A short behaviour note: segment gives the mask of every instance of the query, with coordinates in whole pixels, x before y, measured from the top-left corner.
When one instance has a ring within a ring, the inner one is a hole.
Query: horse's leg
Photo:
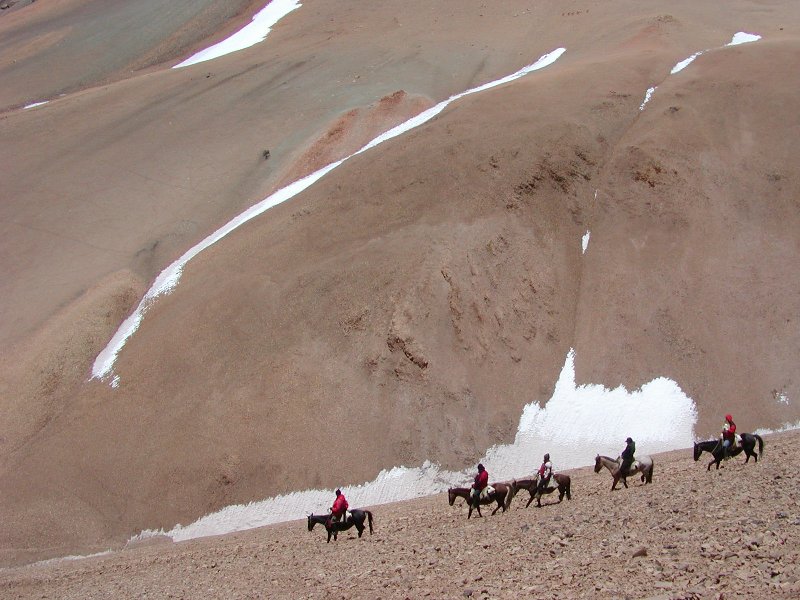
[[[532,493],[531,492],[530,497],[526,505],[525,506],[527,509],[532,502],[534,498],[534,494]]]

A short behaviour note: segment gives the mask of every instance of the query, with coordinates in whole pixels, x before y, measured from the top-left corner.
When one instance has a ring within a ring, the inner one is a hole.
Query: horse
[[[621,463],[619,459],[616,460],[606,456],[597,455],[595,461],[595,465],[594,469],[595,473],[599,473],[602,467],[606,467],[611,473],[613,477],[612,491],[616,490],[617,483],[621,479],[625,488],[628,488],[626,478],[637,473],[641,473],[641,481],[646,484],[652,482],[652,478],[654,463],[650,456],[644,455],[637,458],[624,476],[620,472]]]
[[[456,498],[461,497],[469,504],[468,520],[473,510],[477,508],[478,516],[482,516],[480,509],[480,505],[486,505],[496,501],[497,506],[491,513],[493,516],[501,507],[505,513],[506,507],[506,500],[510,493],[510,486],[505,483],[493,483],[489,485],[494,488],[494,492],[479,500],[478,504],[473,506],[471,496],[471,492],[472,488],[457,487],[448,489],[449,503],[453,507]]]
[[[764,441],[758,434],[741,433],[741,445],[731,448],[729,452],[729,456],[735,456],[744,451],[747,457],[745,463],[749,462],[750,457],[753,457],[757,464],[758,458],[763,455]],[[715,458],[707,465],[707,472],[713,464],[716,464],[717,471],[724,457],[724,453],[722,445],[719,440],[707,440],[709,441],[698,442],[694,444],[694,460],[698,461],[703,452],[709,452]],[[755,446],[758,442],[758,453],[755,452]]]
[[[332,514],[322,515],[308,515],[308,531],[311,532],[316,524],[321,524],[326,528],[327,534],[327,542],[329,543],[332,537],[336,542],[338,532],[347,530],[353,527],[357,529],[359,539],[365,529],[364,521],[368,520],[369,529],[371,535],[373,532],[373,516],[371,511],[362,509],[354,509],[348,512],[342,521],[332,521]]]
[[[529,478],[519,479],[513,479],[511,483],[511,491],[505,505],[509,506],[513,498],[520,489],[525,489],[529,492],[530,497],[525,507],[526,509],[536,497],[538,507],[542,507],[541,500],[541,495],[551,493],[558,488],[559,496],[558,502],[560,503],[566,494],[567,499],[571,501],[571,478],[565,474],[556,473],[552,476],[558,486],[549,485],[545,489],[537,493],[539,479],[539,475],[537,474]]]

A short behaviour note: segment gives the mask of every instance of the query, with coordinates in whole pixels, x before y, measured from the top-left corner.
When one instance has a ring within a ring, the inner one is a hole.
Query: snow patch
[[[582,237],[582,252],[584,255],[588,247],[590,236],[590,232],[588,229],[585,234]]]
[[[32,103],[24,106],[23,109],[25,110],[33,108],[47,104],[50,101],[46,100],[45,101],[41,101]]]
[[[792,423],[788,422],[776,429],[762,428],[757,429],[752,433],[763,436],[768,434],[779,433],[794,430],[800,429],[800,421],[796,421],[798,422]]]
[[[272,0],[269,4],[255,15],[249,24],[228,38],[210,47],[196,53],[189,58],[172,67],[181,68],[220,57],[252,46],[263,41],[277,22],[292,11],[300,7],[301,3],[296,0]]]
[[[731,42],[725,45],[725,47],[757,41],[761,39],[760,35],[746,33],[744,32],[737,32],[732,38]],[[683,70],[697,58],[709,50],[701,50],[693,54],[689,57],[677,63],[670,71],[670,76]],[[640,112],[645,106],[650,99],[656,87],[652,87],[647,90],[643,103],[639,106]]]
[[[640,105],[639,110],[642,111],[649,100],[656,89],[655,85],[654,87],[649,87],[645,94],[643,101]]]
[[[737,32],[733,37],[731,41],[726,46],[731,46],[754,42],[760,40],[762,36],[756,34],[752,34],[744,32]]]

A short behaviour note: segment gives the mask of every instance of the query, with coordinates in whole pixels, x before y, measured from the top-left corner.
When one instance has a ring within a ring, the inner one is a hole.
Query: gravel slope
[[[587,468],[571,471],[573,499],[557,504],[551,499],[540,509],[522,509],[527,498],[517,495],[509,512],[467,520],[464,505],[448,506],[446,494],[400,504],[373,507],[376,531],[359,539],[349,531],[327,545],[323,529],[308,533],[305,522],[293,522],[232,535],[177,544],[157,542],[96,558],[0,570],[0,589],[4,598],[343,598],[419,598],[426,597],[517,598],[521,594],[539,598],[654,598],[662,599],[751,598],[768,594],[773,598],[797,598],[800,593],[800,491],[799,480],[800,460],[795,449],[800,431],[765,436],[765,453],[758,465],[734,458],[718,471],[705,471],[706,458],[693,463],[690,449],[655,456],[654,484],[631,483],[629,489],[610,492],[610,476]]]

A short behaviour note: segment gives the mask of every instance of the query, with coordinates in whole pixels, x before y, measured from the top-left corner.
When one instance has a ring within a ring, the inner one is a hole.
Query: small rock
[[[646,547],[639,547],[632,555],[632,557],[644,557],[648,555],[648,552]]]

